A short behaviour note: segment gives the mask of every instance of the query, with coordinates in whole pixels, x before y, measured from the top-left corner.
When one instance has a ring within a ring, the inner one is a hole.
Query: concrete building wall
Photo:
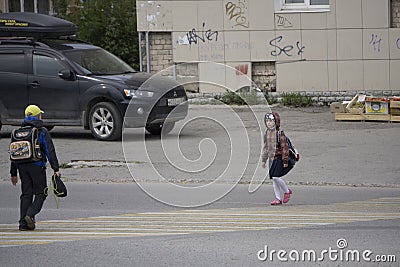
[[[209,61],[225,64],[237,69],[246,70],[246,76],[254,81],[259,88],[269,90],[274,88],[278,91],[304,91],[308,92],[378,90],[400,90],[400,77],[395,74],[400,72],[400,0],[330,0],[329,9],[309,11],[281,10],[279,4],[283,3],[279,0],[200,0],[196,1],[137,1],[138,19],[138,31],[149,31],[151,35],[159,35],[161,31],[171,33],[172,57],[168,64],[175,64],[185,62],[198,63],[199,79],[203,79],[205,74],[216,77],[205,78],[211,80],[220,79],[225,85],[238,77],[228,77],[217,71],[207,71],[202,62]],[[157,71],[165,62],[150,62],[153,67],[150,71]],[[245,86],[242,78],[237,85],[229,85],[235,90]]]

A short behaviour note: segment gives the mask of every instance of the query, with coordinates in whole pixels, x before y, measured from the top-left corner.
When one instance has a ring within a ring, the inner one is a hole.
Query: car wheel
[[[100,102],[93,106],[90,112],[89,117],[89,127],[91,131],[93,136],[98,140],[108,141],[121,139],[122,133],[122,117],[120,113],[114,104],[106,102]]]
[[[54,129],[55,126],[45,126],[45,127],[48,131],[52,131],[50,130]]]
[[[158,125],[150,126],[146,126],[145,128],[150,134],[155,135],[161,135],[161,134],[163,130],[164,134],[167,134],[171,132],[175,125],[175,122],[168,122],[170,123],[166,123]]]

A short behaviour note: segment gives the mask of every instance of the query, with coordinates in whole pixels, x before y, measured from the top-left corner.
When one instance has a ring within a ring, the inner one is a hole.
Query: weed
[[[231,91],[227,92],[221,96],[215,96],[214,98],[228,105],[254,105],[258,104],[258,102],[257,95],[255,91],[253,91],[249,93],[238,93]]]
[[[282,96],[282,102],[285,106],[304,107],[308,107],[312,105],[312,99],[310,96],[306,96],[302,95],[299,93],[283,93]]]

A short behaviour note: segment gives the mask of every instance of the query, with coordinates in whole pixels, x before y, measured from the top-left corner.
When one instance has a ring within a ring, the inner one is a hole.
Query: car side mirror
[[[65,80],[74,80],[75,78],[75,76],[73,72],[67,69],[62,69],[64,70],[61,70],[58,74],[59,77]]]

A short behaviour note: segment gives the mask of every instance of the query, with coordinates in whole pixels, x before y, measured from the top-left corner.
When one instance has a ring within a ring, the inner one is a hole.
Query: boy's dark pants
[[[38,166],[32,163],[28,163],[24,164],[19,164],[18,167],[21,183],[21,187],[22,193],[20,197],[20,224],[25,224],[24,217],[28,215],[32,218],[41,211],[44,202],[46,198],[44,191],[47,186],[46,177],[46,171],[45,167]]]

